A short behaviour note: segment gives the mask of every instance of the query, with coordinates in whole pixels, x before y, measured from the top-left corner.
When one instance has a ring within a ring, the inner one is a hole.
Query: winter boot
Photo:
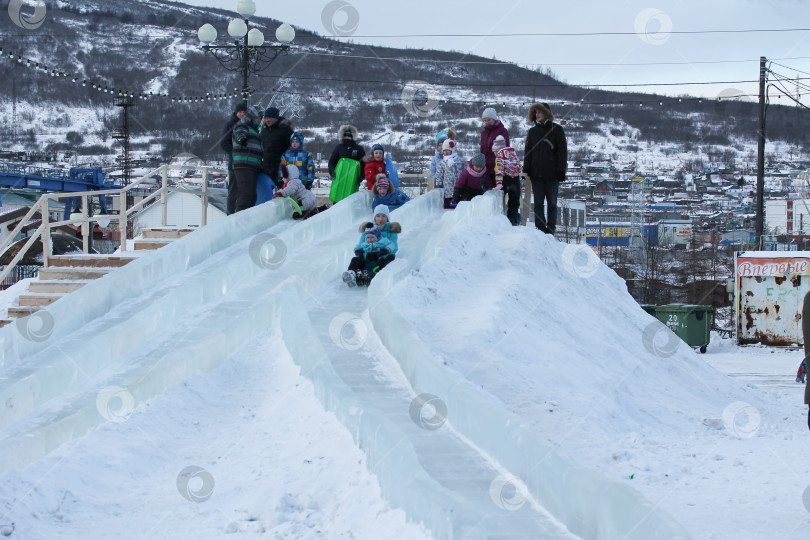
[[[345,283],[351,288],[359,285],[358,281],[358,277],[354,270],[348,270],[343,273],[342,278]]]
[[[363,270],[358,274],[357,279],[357,286],[369,286],[371,279],[371,274],[367,270]]]

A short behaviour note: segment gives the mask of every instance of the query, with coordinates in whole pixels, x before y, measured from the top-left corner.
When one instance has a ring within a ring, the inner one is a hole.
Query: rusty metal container
[[[803,345],[801,326],[801,312],[804,296],[810,289],[810,252],[772,252],[759,251],[738,253],[735,257],[735,311],[737,344],[758,344],[781,347],[797,347]]]

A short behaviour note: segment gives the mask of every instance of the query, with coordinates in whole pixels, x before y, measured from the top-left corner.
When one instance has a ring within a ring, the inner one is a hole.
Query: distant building
[[[630,237],[641,234],[641,238],[645,240],[649,238],[650,243],[655,246],[658,242],[658,229],[657,224],[645,224],[640,231],[629,222],[611,221],[594,221],[593,219],[587,223],[587,230],[586,243],[590,246],[602,246],[621,247],[630,245]]]
[[[658,225],[658,241],[662,246],[681,245],[687,245],[690,243],[692,234],[692,224],[691,220],[661,220]]]
[[[167,197],[167,217],[165,227],[196,227],[201,226],[202,212],[202,200],[200,196],[192,193],[180,192],[170,192]],[[159,200],[131,217],[136,235],[144,228],[157,228],[161,227],[162,206]],[[206,216],[207,225],[226,218],[225,197],[218,197],[210,196]]]
[[[755,244],[756,240],[755,231],[746,229],[740,229],[738,230],[729,231],[721,233],[721,244],[726,245],[733,244],[738,245]]]
[[[557,216],[557,224],[556,236],[562,240],[569,243],[585,243],[586,235],[587,231],[586,226],[586,205],[585,201],[569,199],[558,199]]]
[[[793,200],[785,199],[765,200],[765,226],[769,233],[777,235],[781,234],[794,235],[810,235],[810,204],[803,199]]]

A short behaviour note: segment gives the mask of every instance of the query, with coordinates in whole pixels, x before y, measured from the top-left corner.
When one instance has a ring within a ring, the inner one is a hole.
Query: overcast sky
[[[800,83],[810,86],[810,31],[684,34],[679,32],[730,30],[762,30],[810,28],[810,0],[688,0],[653,3],[648,0],[575,0],[548,2],[537,0],[393,1],[373,0],[259,0],[257,15],[271,17],[323,35],[342,35],[338,39],[373,45],[402,46],[458,51],[530,66],[545,66],[570,85],[612,85],[662,83],[702,83],[719,81],[720,84],[659,87],[627,87],[628,90],[713,97],[738,93],[757,95],[758,89],[758,81],[760,55],[775,60],[772,70],[789,78],[808,77]],[[187,4],[218,7],[236,12],[237,0],[185,0]],[[568,36],[496,36],[500,34],[540,33],[570,34],[571,33],[626,33],[626,35]],[[405,34],[476,34],[482,37],[392,37]],[[777,100],[771,92],[772,102],[792,104],[785,96]],[[225,25],[216,25],[220,36],[227,35]],[[795,96],[796,82],[784,85]],[[810,94],[801,100],[810,105]]]

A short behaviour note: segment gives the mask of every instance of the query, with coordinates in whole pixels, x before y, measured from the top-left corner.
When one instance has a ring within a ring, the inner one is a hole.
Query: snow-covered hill
[[[401,162],[432,155],[432,139],[439,130],[452,126],[460,133],[463,151],[473,152],[481,128],[480,115],[485,106],[495,106],[518,141],[526,134],[525,112],[532,100],[549,102],[569,133],[572,159],[635,161],[649,170],[677,167],[702,156],[751,161],[756,136],[755,103],[663,97],[572,87],[544,73],[505,63],[453,64],[453,60],[488,61],[483,58],[442,51],[372,47],[325,38],[299,28],[291,54],[280,56],[268,71],[250,77],[254,103],[279,106],[307,136],[310,151],[327,155],[336,141],[336,127],[348,122],[358,125],[365,146],[384,141]],[[222,31],[233,13],[223,10],[197,8],[174,2],[122,0],[98,1],[48,0],[45,20],[39,28],[23,31],[8,17],[0,17],[2,64],[8,76],[0,80],[0,115],[5,125],[0,134],[0,149],[77,151],[81,154],[114,156],[120,149],[112,134],[121,127],[120,110],[113,101],[123,91],[135,95],[135,105],[130,111],[133,150],[146,152],[152,144],[161,146],[164,158],[187,151],[206,159],[221,157],[216,140],[242,88],[240,72],[226,70],[202,50],[195,32],[204,23],[212,23]],[[810,139],[802,127],[807,112],[771,103],[768,110],[768,139],[780,145],[769,149],[769,156],[778,160],[789,145],[793,161],[809,161]],[[279,22],[257,17],[250,21],[270,36]]]

